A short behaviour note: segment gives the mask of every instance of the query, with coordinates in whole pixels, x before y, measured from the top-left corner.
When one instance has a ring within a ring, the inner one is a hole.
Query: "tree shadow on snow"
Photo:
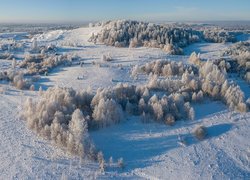
[[[151,160],[155,157],[163,154],[170,150],[181,146],[178,143],[178,135],[165,135],[163,131],[166,131],[166,126],[159,124],[152,128],[151,128],[155,124],[143,124],[138,121],[136,122],[127,122],[111,127],[104,129],[99,130],[91,133],[91,137],[93,138],[97,148],[103,151],[106,161],[112,156],[115,163],[121,157],[124,159],[125,167],[124,171],[130,171],[136,168],[141,168],[149,166],[158,161],[159,160]]]
[[[227,106],[220,101],[214,101],[207,99],[204,103],[200,104],[198,103],[193,105],[193,106],[195,110],[195,119],[197,120],[202,119],[208,117],[210,117],[217,113],[222,112],[228,109]]]
[[[209,127],[207,127],[208,138],[211,138],[219,136],[227,132],[232,128],[232,124],[228,123],[224,123],[224,124],[213,125]]]
[[[42,77],[40,80],[34,83],[35,89],[37,92],[41,86],[42,90],[46,90],[50,87],[52,87],[52,85],[48,85],[45,83],[50,82],[50,79],[46,77]]]
[[[157,157],[169,151],[186,145],[180,143],[180,136],[185,140],[187,146],[202,142],[197,140],[192,133],[180,134],[178,137],[178,134],[170,135],[166,135],[166,126],[159,124],[154,126],[154,124],[143,124],[140,122],[126,122],[119,125],[99,130],[91,133],[91,137],[93,138],[97,148],[103,151],[106,161],[112,156],[115,163],[121,157],[124,159],[125,167],[124,171],[128,172],[136,168],[141,168],[146,167],[152,165],[158,161]],[[232,128],[232,124],[220,124],[207,127],[208,136],[204,141],[209,138],[213,138],[221,135],[227,132]]]
[[[219,136],[227,132],[232,128],[232,124],[226,123],[222,124],[214,125],[207,127],[206,128],[207,134],[205,138],[203,139],[205,140],[199,140],[192,134],[182,134],[181,137],[183,137],[184,142],[185,140],[186,146],[188,146],[198,143],[202,141],[205,141],[211,138],[214,138]]]

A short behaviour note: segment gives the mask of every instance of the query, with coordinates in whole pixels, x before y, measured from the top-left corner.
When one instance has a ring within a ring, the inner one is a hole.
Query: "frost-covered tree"
[[[98,152],[97,157],[99,164],[100,171],[103,172],[105,171],[105,162],[104,157],[102,152]]]
[[[97,125],[100,127],[106,127],[113,124],[119,123],[123,118],[122,110],[120,105],[115,101],[112,99],[101,99],[98,104],[94,107],[93,116],[94,121],[96,121]]]
[[[200,66],[202,62],[201,63],[200,54],[196,54],[196,52],[194,52],[190,55],[189,60],[189,62],[196,65]]]

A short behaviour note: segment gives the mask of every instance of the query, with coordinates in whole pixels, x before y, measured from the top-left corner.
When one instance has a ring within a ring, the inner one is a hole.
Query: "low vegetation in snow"
[[[203,140],[207,135],[207,131],[205,127],[203,126],[197,126],[194,130],[194,132],[193,132],[195,136],[198,140]]]

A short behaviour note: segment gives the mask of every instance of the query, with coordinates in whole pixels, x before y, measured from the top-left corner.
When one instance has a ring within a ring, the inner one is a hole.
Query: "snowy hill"
[[[8,51],[17,59],[17,67],[24,59],[24,54],[32,47],[32,41],[37,41],[37,46],[56,45],[56,53],[79,57],[69,66],[57,66],[33,83],[36,91],[19,90],[6,80],[1,81],[0,88],[0,139],[0,179],[58,179],[62,178],[75,179],[250,179],[250,135],[249,131],[250,125],[250,112],[240,112],[232,110],[218,99],[206,98],[200,103],[191,103],[195,113],[195,119],[190,121],[187,117],[177,120],[172,127],[161,122],[152,122],[142,123],[141,116],[125,114],[123,122],[96,130],[89,130],[89,134],[97,149],[102,151],[107,165],[105,172],[100,172],[98,163],[86,158],[82,160],[77,156],[72,156],[54,143],[39,136],[26,126],[26,122],[20,114],[23,109],[24,103],[29,96],[38,101],[40,85],[44,91],[53,86],[74,88],[77,92],[90,87],[94,93],[100,88],[114,87],[122,83],[139,86],[148,83],[148,76],[140,72],[137,78],[130,76],[134,65],[142,66],[153,61],[164,60],[189,64],[189,56],[194,51],[201,54],[201,59],[205,61],[209,59],[220,59],[222,54],[232,43],[209,43],[205,42],[195,43],[184,48],[184,55],[171,55],[159,48],[142,47],[132,48],[118,48],[98,43],[89,42],[89,38],[100,31],[102,27],[91,27],[71,30],[58,30],[36,35],[30,39],[16,39],[16,43],[22,42],[24,50],[12,50]],[[234,80],[245,94],[245,99],[250,98],[250,85],[240,77],[233,74],[228,76],[228,81]],[[205,139],[200,141],[193,134],[194,129],[200,125],[206,127],[207,135]],[[0,70],[11,68],[12,64],[11,60],[0,60]],[[124,168],[119,167],[117,161],[120,157],[124,159]],[[2,39],[9,38],[10,34],[1,34]],[[106,62],[103,55],[110,57],[112,61]],[[246,35],[238,38],[249,40]],[[24,34],[17,33],[14,38]],[[113,162],[109,162],[110,157],[114,158]],[[159,94],[166,92],[155,92]]]

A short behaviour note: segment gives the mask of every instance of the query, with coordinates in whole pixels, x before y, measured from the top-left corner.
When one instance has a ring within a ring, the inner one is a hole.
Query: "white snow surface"
[[[103,151],[106,161],[112,156],[115,162],[120,157],[124,158],[125,168],[120,170],[114,162],[104,173],[99,172],[97,163],[86,160],[82,162],[77,158],[69,155],[49,142],[39,137],[26,127],[25,121],[21,119],[19,115],[22,105],[27,97],[37,98],[39,92],[24,91],[18,90],[7,83],[0,83],[0,92],[0,179],[59,179],[63,178],[72,179],[250,179],[250,122],[250,112],[242,113],[230,111],[225,105],[218,101],[207,101],[194,105],[196,119],[192,121],[188,120],[178,121],[173,127],[158,123],[149,123],[145,124],[140,121],[139,117],[127,116],[124,122],[107,128],[89,132],[97,148]],[[198,43],[185,48],[185,56],[169,56],[160,49],[146,48],[116,48],[87,42],[92,32],[97,33],[100,28],[81,28],[73,30],[63,31],[59,30],[46,33],[37,36],[38,44],[54,44],[61,46],[60,51],[64,53],[70,53],[77,54],[84,63],[83,67],[76,65],[69,67],[59,67],[36,83],[36,90],[41,86],[45,89],[52,86],[60,86],[71,87],[78,90],[91,86],[95,90],[99,87],[112,86],[120,82],[131,84],[140,84],[146,81],[145,77],[140,77],[136,80],[131,78],[129,72],[132,65],[145,63],[158,59],[167,59],[186,62],[190,54],[194,51],[202,53],[202,58],[209,59],[217,58],[223,50],[231,44]],[[202,141],[197,141],[191,133],[198,124],[208,127],[208,137]],[[247,98],[250,96],[250,86],[240,79],[235,79],[242,88]],[[102,54],[110,54],[114,61],[108,63],[101,60]],[[5,61],[0,61],[1,70],[8,65]],[[181,143],[182,138],[186,141],[187,145]],[[92,65],[93,62],[101,65]],[[117,66],[121,64],[122,68]]]

